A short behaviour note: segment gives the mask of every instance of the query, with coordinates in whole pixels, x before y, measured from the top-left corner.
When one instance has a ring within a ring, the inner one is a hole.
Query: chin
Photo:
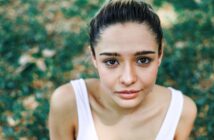
[[[120,99],[116,101],[117,104],[120,108],[125,109],[134,109],[138,107],[143,101],[143,99],[139,100],[139,99],[126,100]]]

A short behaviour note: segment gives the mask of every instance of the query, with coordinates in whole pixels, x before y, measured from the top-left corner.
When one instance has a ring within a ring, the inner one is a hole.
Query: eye
[[[103,61],[106,66],[111,67],[117,66],[119,63],[117,59],[108,59]]]
[[[137,64],[141,65],[144,64],[148,64],[153,60],[150,58],[146,57],[142,57],[137,59]]]

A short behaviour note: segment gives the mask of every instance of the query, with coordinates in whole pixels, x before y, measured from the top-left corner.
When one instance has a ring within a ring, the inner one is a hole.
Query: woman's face
[[[155,36],[146,24],[142,24],[130,22],[122,24],[115,24],[110,26],[106,28],[102,31],[101,36],[95,48],[96,55],[93,59],[93,62],[98,71],[103,91],[105,93],[112,98],[114,102],[121,107],[126,108],[131,108],[139,105],[147,96],[152,90],[155,83],[159,65],[162,57],[158,55],[158,46],[156,41]]]

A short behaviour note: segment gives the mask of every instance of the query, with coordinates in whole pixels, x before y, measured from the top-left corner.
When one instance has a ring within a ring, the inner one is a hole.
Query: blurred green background
[[[96,75],[91,65],[88,48],[88,25],[91,18],[103,2],[103,0],[19,0],[0,0],[0,140],[48,140],[47,116],[49,111],[49,98],[54,89],[72,79],[82,77],[92,77]],[[214,36],[214,9],[213,0],[188,0],[184,1],[178,0],[146,0],[152,4],[161,18],[164,31],[165,56],[159,72],[158,83],[168,86],[172,86],[181,90],[196,102],[198,109],[198,114],[193,131],[191,135],[191,139],[198,140],[214,140],[214,99]]]

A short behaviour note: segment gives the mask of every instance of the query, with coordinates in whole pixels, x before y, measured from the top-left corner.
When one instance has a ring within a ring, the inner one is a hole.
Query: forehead
[[[99,51],[101,50],[110,51],[127,51],[125,52],[133,51],[152,50],[157,50],[158,48],[154,33],[152,32],[148,26],[148,25],[141,23],[137,23],[130,22],[126,23],[122,23],[124,24],[118,23],[119,24],[114,24],[108,27],[103,29],[100,35],[100,39],[98,41],[97,46],[95,49]]]

